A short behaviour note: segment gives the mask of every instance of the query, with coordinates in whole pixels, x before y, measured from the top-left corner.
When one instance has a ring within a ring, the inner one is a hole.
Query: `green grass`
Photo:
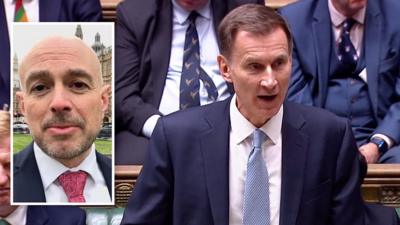
[[[23,149],[32,142],[32,138],[30,135],[24,134],[13,134],[13,145],[14,153],[17,153]],[[103,154],[107,155],[111,155],[111,151],[112,143],[110,140],[105,140],[97,139],[95,142],[96,150]]]

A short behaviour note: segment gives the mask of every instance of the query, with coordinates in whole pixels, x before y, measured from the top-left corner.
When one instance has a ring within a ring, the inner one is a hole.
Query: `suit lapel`
[[[39,170],[37,164],[33,149],[33,142],[28,147],[18,154],[18,157],[14,155],[14,159],[18,158],[18,160],[14,160],[14,185],[14,201],[23,202],[46,202],[46,200],[42,182]]]
[[[280,225],[294,225],[298,214],[303,184],[304,169],[306,158],[306,150],[308,139],[308,135],[301,131],[301,129],[305,122],[301,114],[295,114],[292,108],[288,104],[284,104],[284,113],[282,127],[282,184],[280,214]]]
[[[206,115],[206,119],[210,127],[210,129],[200,135],[200,146],[203,156],[205,168],[207,190],[209,194],[209,199],[214,222],[215,225],[228,225],[229,211],[229,182],[228,184],[229,176],[229,133],[230,129],[229,112],[230,98],[220,103],[216,103],[218,107],[210,108]]]
[[[377,115],[378,97],[378,71],[380,51],[380,47],[382,28],[383,27],[381,17],[381,13],[378,5],[380,1],[368,1],[366,12],[365,28],[364,43],[365,55],[367,74],[367,80],[368,84],[369,94],[375,115]]]
[[[42,22],[58,21],[59,19],[60,12],[61,8],[61,0],[40,0],[39,3],[39,21]]]
[[[313,78],[318,80],[318,86],[319,88],[317,98],[315,101],[316,106],[322,107],[325,103],[326,92],[327,88],[327,81],[329,72],[330,56],[331,42],[332,44],[331,35],[331,24],[329,12],[327,2],[329,2],[325,0],[323,1],[318,1],[315,11],[314,16],[314,20],[312,24],[313,28],[314,44],[314,49],[317,61],[316,65],[317,69],[317,76]]]
[[[111,183],[112,179],[112,172],[111,163],[107,161],[110,161],[110,159],[96,151],[96,156],[97,162],[99,166],[105,180],[110,196],[111,198],[112,194],[112,187]]]
[[[172,38],[172,22],[173,20],[172,5],[171,1],[161,0],[163,1],[157,1],[157,8],[152,18],[153,21],[150,22],[148,37],[146,37],[146,40],[154,40],[147,42],[149,46],[144,46],[144,50],[150,49],[150,54],[143,54],[141,55],[148,58],[142,59],[146,62],[151,62],[152,77],[161,77],[155,80],[159,83],[152,87],[164,87],[170,58]],[[156,92],[158,96],[155,96],[156,102],[161,103],[162,91]]]
[[[49,217],[46,206],[28,206],[27,213],[26,224],[44,225],[48,221]]]

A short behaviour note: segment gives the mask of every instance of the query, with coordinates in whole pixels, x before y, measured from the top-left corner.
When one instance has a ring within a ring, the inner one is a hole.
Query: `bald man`
[[[102,155],[95,150],[94,142],[100,130],[105,112],[109,103],[110,85],[103,85],[101,74],[100,64],[95,53],[81,40],[77,38],[48,37],[37,44],[30,50],[21,63],[20,68],[21,91],[17,93],[17,98],[20,103],[20,109],[27,122],[33,137],[33,142],[22,151],[14,156],[14,202],[42,202],[61,203],[66,202],[99,204],[111,202],[111,160],[107,157]]]

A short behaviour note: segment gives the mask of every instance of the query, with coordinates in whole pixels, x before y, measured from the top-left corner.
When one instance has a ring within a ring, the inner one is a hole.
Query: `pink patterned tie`
[[[65,193],[66,193],[69,202],[85,202],[85,199],[83,195],[83,192],[85,185],[87,177],[87,173],[83,171],[72,172],[68,171],[61,174],[58,178],[58,179],[63,188]]]

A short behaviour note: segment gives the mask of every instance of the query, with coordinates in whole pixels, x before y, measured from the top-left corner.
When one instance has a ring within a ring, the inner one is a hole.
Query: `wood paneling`
[[[378,203],[390,206],[400,207],[400,164],[371,164],[368,168],[368,172],[366,177],[362,186],[362,191],[365,201]],[[133,189],[137,178],[140,172],[141,166],[116,166],[116,205],[123,208],[127,202],[131,192]]]

